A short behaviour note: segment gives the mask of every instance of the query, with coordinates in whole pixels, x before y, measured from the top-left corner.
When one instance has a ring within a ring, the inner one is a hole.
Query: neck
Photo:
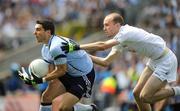
[[[52,36],[47,37],[46,44],[50,44],[52,39],[54,35],[50,35]]]

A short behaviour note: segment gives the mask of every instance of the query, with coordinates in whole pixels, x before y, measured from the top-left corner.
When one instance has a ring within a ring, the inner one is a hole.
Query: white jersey
[[[156,59],[161,56],[161,55],[166,47],[166,44],[164,40],[159,36],[155,35],[151,33],[149,33],[142,29],[134,27],[127,25],[121,26],[119,33],[112,39],[116,39],[120,44],[116,46],[112,47],[119,50],[126,49],[129,51],[134,52],[135,52],[140,55],[142,55],[149,58],[154,59]]]

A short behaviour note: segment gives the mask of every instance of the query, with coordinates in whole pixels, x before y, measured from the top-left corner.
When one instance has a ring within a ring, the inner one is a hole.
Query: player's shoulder
[[[52,42],[61,42],[66,41],[67,43],[68,40],[69,39],[62,36],[59,36],[55,35],[52,40]]]
[[[134,29],[138,29],[138,28],[127,24],[125,25],[120,28],[120,32],[125,33],[126,33],[136,30]]]
[[[64,42],[67,43],[69,41],[67,37],[67,39],[61,36],[54,36],[49,47],[49,51],[52,52],[57,52],[61,51],[61,47]]]
[[[64,39],[60,36],[54,36],[51,42],[51,47],[58,46],[60,45],[64,42],[68,42],[68,40],[66,39]]]

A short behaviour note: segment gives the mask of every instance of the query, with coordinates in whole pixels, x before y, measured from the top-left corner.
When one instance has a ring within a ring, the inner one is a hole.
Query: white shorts
[[[154,72],[153,71],[153,75],[157,77],[161,80],[163,81],[167,80],[167,82],[171,82],[176,81],[177,71],[177,59],[174,53],[170,50],[169,50],[167,54],[161,58],[156,60],[154,60],[150,59],[146,65],[151,68]]]

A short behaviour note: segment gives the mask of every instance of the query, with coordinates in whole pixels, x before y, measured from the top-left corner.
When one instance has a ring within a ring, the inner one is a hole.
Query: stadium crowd
[[[22,0],[0,0],[0,59],[3,59],[3,57],[7,52],[14,51],[28,42],[33,39],[31,38],[33,30],[34,25],[36,20],[42,18],[52,19],[56,24],[57,29],[57,33],[65,36],[72,37],[74,40],[79,41],[88,36],[92,34],[97,32],[102,31],[103,21],[104,16],[111,12],[117,12],[121,14],[125,19],[125,23],[133,25],[147,29],[150,32],[152,32],[162,36],[166,41],[169,48],[173,50],[176,55],[178,59],[178,63],[180,64],[180,0],[150,0],[146,1],[142,0]],[[144,67],[147,60],[137,56],[134,54],[128,52],[125,53],[113,63],[109,67],[103,68],[105,67],[96,66],[96,78],[92,101],[93,101],[102,109],[107,109],[110,107],[114,106],[118,107],[122,111],[135,110],[134,99],[132,93],[132,89],[136,83],[140,74]],[[34,90],[38,89],[41,93],[46,85],[41,85],[36,88],[28,86],[24,84],[18,79],[16,75],[17,71],[20,67],[20,63],[13,63],[10,68],[12,72],[12,77],[6,79],[5,81],[1,82],[1,94],[5,96],[9,92],[15,92],[19,89],[24,91],[25,90]],[[180,97],[177,97],[168,99],[168,105],[166,105],[165,110],[173,111],[179,105],[175,105],[180,102]],[[102,57],[108,54],[109,50],[101,52],[89,52]],[[155,111],[156,111],[159,105],[154,105]],[[180,73],[180,66],[178,69],[178,77]],[[180,80],[177,82],[172,84],[179,84]],[[15,81],[18,84],[14,84]]]

